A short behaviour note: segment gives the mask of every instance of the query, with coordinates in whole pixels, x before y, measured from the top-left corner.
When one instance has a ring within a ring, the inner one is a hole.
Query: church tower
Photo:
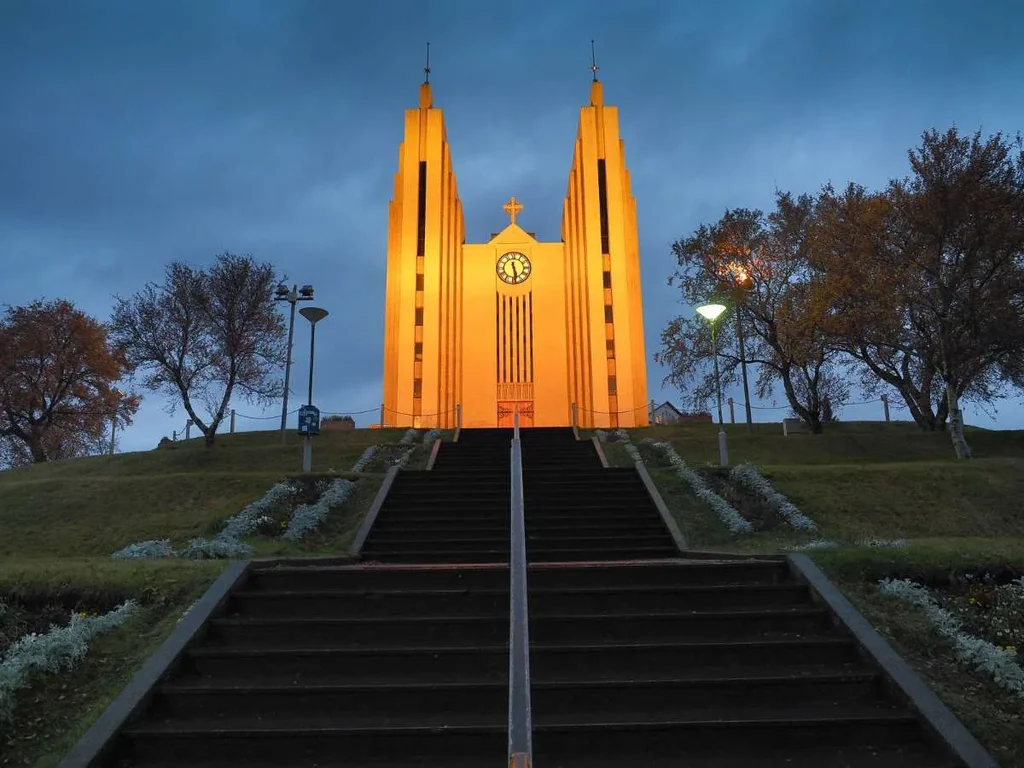
[[[629,427],[649,424],[636,213],[619,133],[617,107],[605,106],[595,67],[589,105],[582,107],[563,210],[561,242],[540,242],[517,221],[525,207],[513,196],[504,207],[510,223],[484,243],[466,244],[463,217],[441,110],[433,107],[430,83],[421,84],[419,109],[407,110],[393,200],[390,204],[385,321],[383,425],[445,428],[510,426],[516,409],[522,426],[571,426],[575,406],[577,423],[583,427]]]

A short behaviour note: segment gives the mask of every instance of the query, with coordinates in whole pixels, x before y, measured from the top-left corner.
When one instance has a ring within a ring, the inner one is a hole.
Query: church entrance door
[[[497,407],[497,426],[500,428],[512,428],[514,425],[514,415],[517,405],[519,412],[519,423],[521,428],[533,427],[534,422],[533,401],[499,401]]]

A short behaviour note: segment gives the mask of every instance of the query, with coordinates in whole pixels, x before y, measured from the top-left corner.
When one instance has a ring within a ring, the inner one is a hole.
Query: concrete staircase
[[[656,559],[679,557],[679,552],[635,468],[603,468],[592,443],[577,441],[571,429],[532,429],[520,431],[523,448],[525,503],[529,558],[531,562],[556,561]]]
[[[443,443],[431,472],[401,472],[396,478],[361,553],[364,561],[391,563],[508,563],[509,552],[510,446],[513,430],[463,430],[458,443]]]
[[[855,640],[832,623],[828,611],[812,601],[808,588],[791,580],[785,561],[681,561],[673,564],[531,565],[529,573],[534,760],[539,768],[600,768],[629,765],[657,768],[673,766],[786,766],[790,768],[928,766],[945,768],[959,765],[930,747],[914,714],[893,701],[878,670],[859,654]]]
[[[950,768],[959,764],[926,740],[923,726],[893,695],[878,668],[782,560],[691,560],[677,550],[635,469],[603,469],[592,445],[574,440],[571,430],[522,430],[528,554],[530,664],[534,757],[537,768],[648,768],[897,767]],[[464,430],[458,444],[443,444],[432,472],[400,472],[364,546],[362,566],[253,566],[220,613],[214,614],[134,719],[121,729],[103,766],[232,766],[481,768],[508,764],[510,430]]]
[[[145,715],[122,732],[109,766],[263,766],[326,767],[485,766],[503,763],[507,741],[508,661],[508,568],[375,568],[345,567],[273,567],[253,569],[243,587],[232,594],[225,614],[210,621],[205,641],[187,650],[178,670],[157,688]]]

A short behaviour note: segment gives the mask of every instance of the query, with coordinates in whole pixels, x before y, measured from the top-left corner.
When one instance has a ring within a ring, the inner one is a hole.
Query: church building
[[[510,426],[518,409],[521,427],[572,425],[606,428],[644,426],[649,421],[636,212],[619,131],[618,108],[605,105],[596,69],[588,106],[582,107],[563,208],[560,242],[541,242],[521,225],[529,212],[513,195],[504,206],[509,224],[485,243],[466,243],[463,211],[441,109],[435,108],[429,81],[420,85],[419,108],[407,110],[389,219],[385,322],[383,421],[384,426],[455,428]]]

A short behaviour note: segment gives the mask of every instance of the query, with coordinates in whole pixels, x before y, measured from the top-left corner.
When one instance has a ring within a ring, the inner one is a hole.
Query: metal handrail
[[[508,736],[509,740],[508,761],[510,768],[531,768],[533,761],[531,711],[526,542],[523,491],[522,449],[519,434],[519,414],[517,408],[514,417],[514,430],[511,445],[511,476],[510,607]]]

